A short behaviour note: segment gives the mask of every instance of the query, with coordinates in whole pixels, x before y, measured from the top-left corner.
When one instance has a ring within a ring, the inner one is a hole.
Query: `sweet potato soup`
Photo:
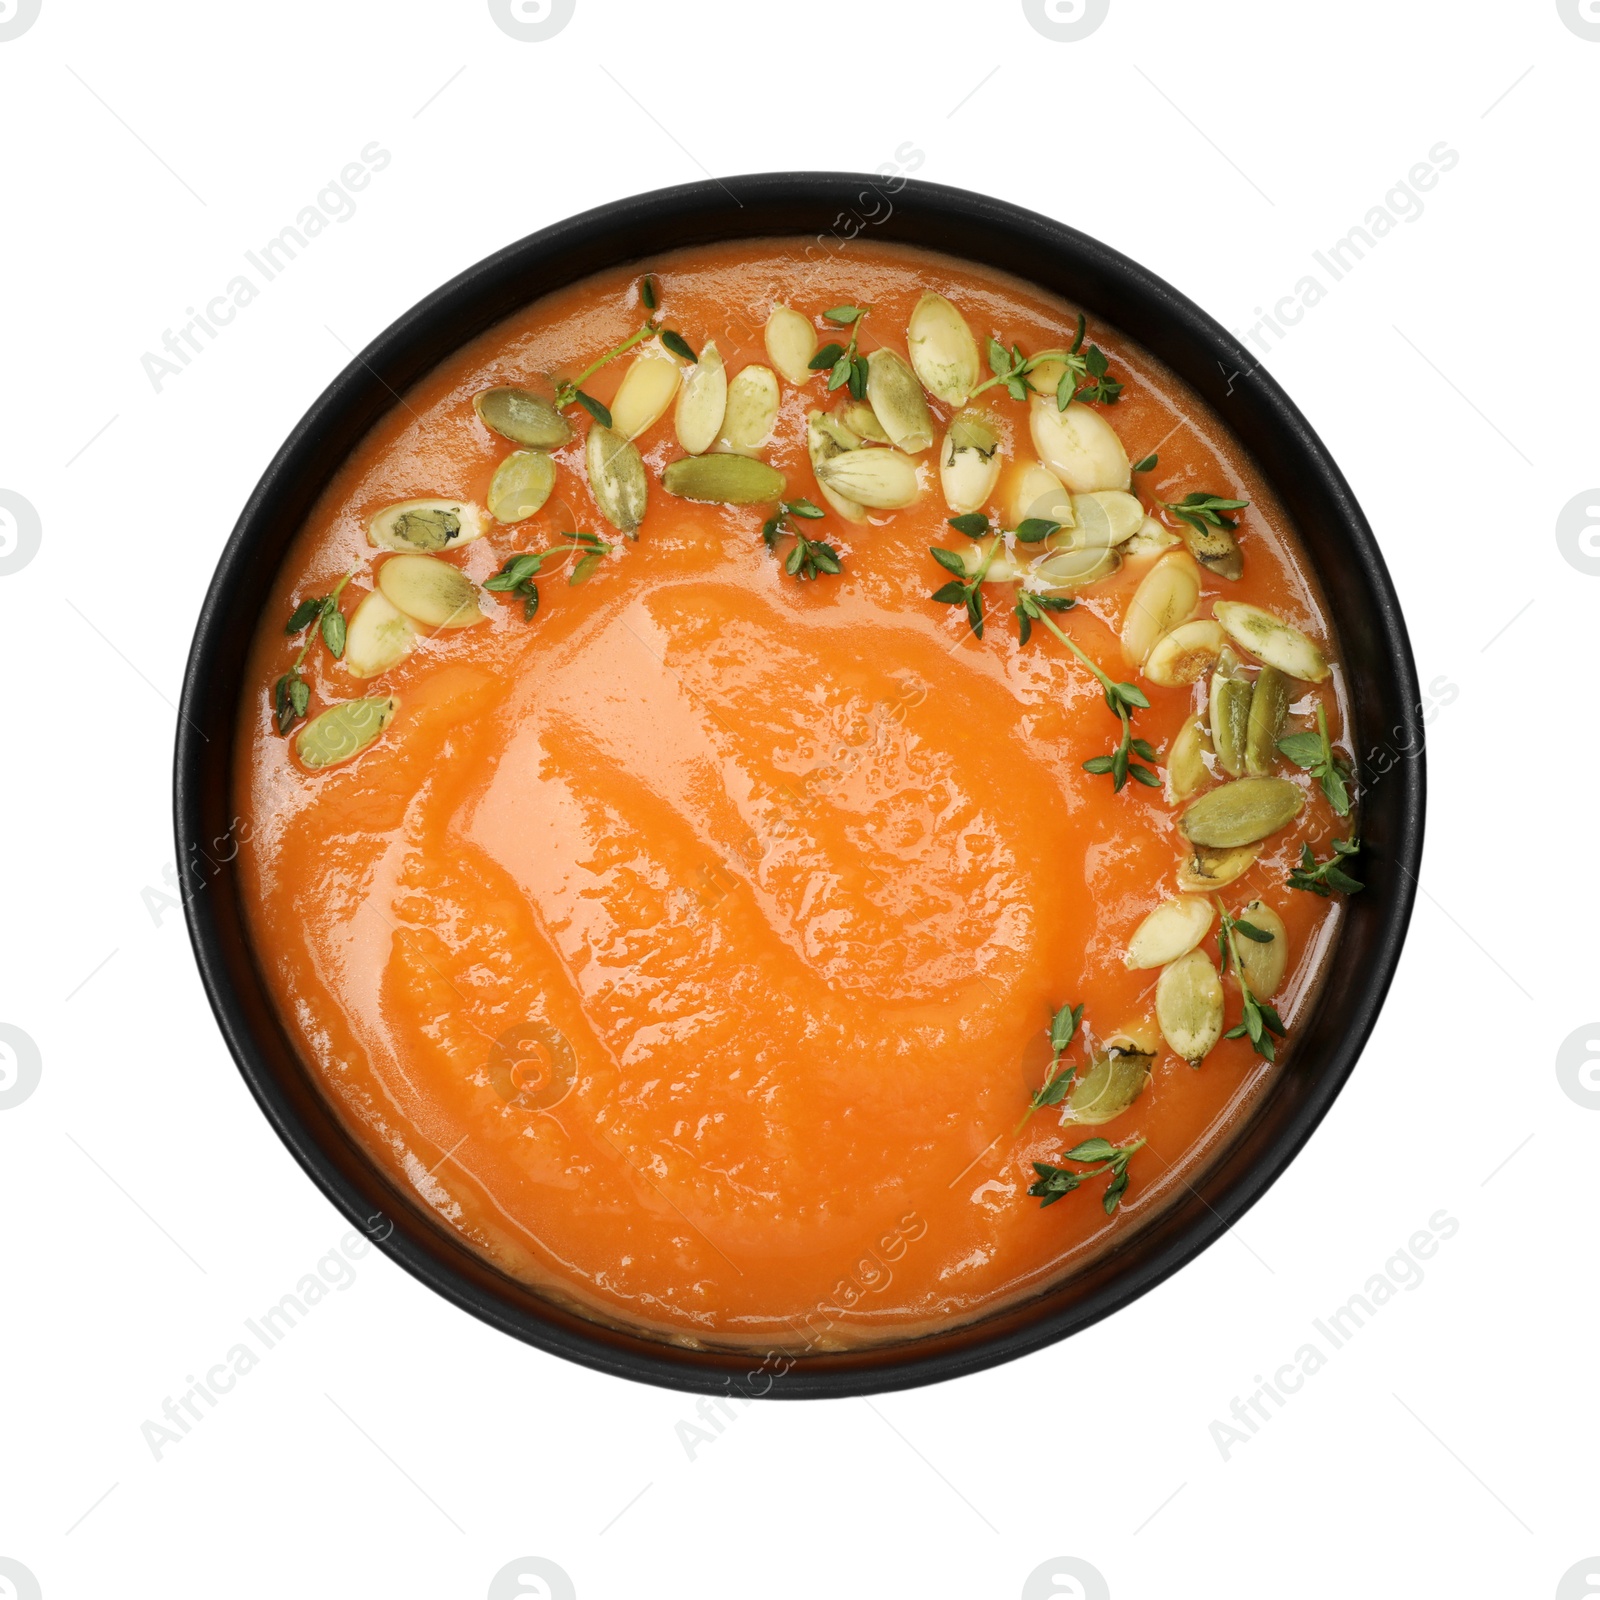
[[[590,1316],[681,1342],[805,1353],[909,1336],[981,1315],[1058,1280],[1165,1204],[1289,1061],[1359,864],[1337,637],[1282,511],[1213,414],[1136,344],[1027,285],[949,258],[864,242],[815,263],[798,240],[697,248],[599,276],[537,302],[477,340],[398,400],[326,491],[265,602],[241,713],[236,800],[256,949],[286,1026],[354,1134],[403,1189],[501,1269]]]

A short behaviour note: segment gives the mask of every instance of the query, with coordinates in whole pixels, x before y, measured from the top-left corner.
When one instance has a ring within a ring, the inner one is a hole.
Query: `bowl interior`
[[[846,174],[771,174],[700,183],[633,197],[538,232],[476,265],[405,314],[337,377],[286,441],[250,497],[224,550],[200,615],[180,706],[175,765],[176,829],[190,932],[208,995],[236,1062],[280,1136],[335,1204],[413,1274],[468,1311],[526,1341],[604,1371],[684,1389],[799,1398],[875,1392],[953,1377],[1030,1351],[1082,1328],[1144,1292],[1211,1243],[1262,1194],[1307,1139],[1352,1069],[1388,989],[1410,914],[1421,853],[1424,789],[1420,695],[1399,605],[1371,532],[1344,479],[1294,405],[1229,334],[1176,291],[1125,257],[1059,223],[984,196],[910,180]],[[1197,391],[1249,452],[1290,515],[1341,632],[1354,726],[1362,745],[1361,825],[1366,891],[1352,898],[1314,1010],[1298,1028],[1294,1048],[1234,1137],[1166,1208],[1062,1283],[1026,1303],[946,1333],[856,1353],[793,1358],[685,1349],[605,1327],[553,1304],[490,1266],[372,1167],[320,1093],[275,1014],[250,946],[240,897],[230,793],[236,711],[260,601],[321,490],[378,417],[438,361],[527,302],[600,269],[669,249],[744,237],[796,235],[815,260],[845,254],[860,235],[943,251],[1013,274],[1078,304],[1140,342]]]

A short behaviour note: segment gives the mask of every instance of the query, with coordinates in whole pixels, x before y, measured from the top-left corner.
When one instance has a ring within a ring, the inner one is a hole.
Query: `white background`
[[[1053,1556],[1092,1562],[1113,1596],[1553,1595],[1572,1566],[1597,1553],[1594,1215],[1600,1116],[1557,1082],[1558,1047],[1593,1018],[1598,560],[1562,559],[1557,514],[1600,475],[1596,422],[1594,111],[1600,52],[1545,1],[1287,6],[1280,0],[1118,0],[1089,39],[1050,42],[1011,0],[800,8],[729,0],[579,0],[570,26],[540,44],[509,38],[484,4],[44,4],[35,25],[0,45],[0,139],[5,169],[0,487],[27,497],[43,528],[37,558],[0,578],[4,827],[0,1020],[38,1045],[39,1088],[0,1116],[0,1555],[27,1568],[44,1596],[481,1596],[513,1557],[556,1561],[580,1596],[1014,1595]],[[548,1359],[466,1318],[375,1254],[159,1462],[140,1429],[346,1232],[267,1127],[220,1044],[167,891],[172,713],[196,608],[241,503],[288,428],[356,350],[437,283],[512,239],[608,198],[715,173],[894,164],[1051,213],[1131,254],[1243,330],[1443,140],[1460,162],[1266,359],[1344,467],[1375,526],[1406,608],[1422,682],[1456,690],[1429,726],[1430,832],[1418,914],[1386,1013],[1355,1077],[1308,1148],[1237,1232],[1129,1310],[1047,1353],[956,1384],[874,1400],[751,1408],[691,1460],[677,1433],[694,1402]],[[140,362],[373,140],[393,154],[349,218],[327,230],[160,393]],[[1442,1208],[1460,1231],[1259,1433],[1224,1459],[1210,1428]]]

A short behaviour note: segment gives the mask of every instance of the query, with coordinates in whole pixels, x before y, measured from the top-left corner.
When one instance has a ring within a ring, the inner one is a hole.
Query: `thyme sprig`
[[[1198,533],[1205,533],[1208,528],[1222,528],[1231,531],[1237,531],[1238,521],[1223,513],[1245,509],[1251,503],[1247,500],[1231,499],[1204,492],[1192,492],[1177,502],[1156,501],[1157,505],[1171,512],[1178,519],[1186,523]],[[1138,471],[1145,469],[1142,462],[1131,470]],[[1153,467],[1156,458],[1150,456],[1149,461]]]
[[[1079,313],[1075,337],[1068,349],[1050,349],[1028,357],[1015,342],[1009,350],[994,336],[987,343],[987,357],[992,376],[973,389],[970,399],[997,385],[1003,385],[1014,400],[1025,401],[1029,394],[1028,376],[1049,361],[1062,363],[1063,372],[1056,386],[1057,409],[1064,412],[1075,399],[1115,404],[1125,387],[1108,376],[1109,360],[1095,344],[1085,345],[1086,317]]]
[[[495,576],[485,581],[485,590],[507,594],[524,600],[524,620],[531,620],[538,610],[539,592],[535,580],[545,562],[552,558],[576,552],[581,555],[569,576],[569,587],[584,583],[613,546],[590,532],[577,532],[572,536],[576,542],[536,552],[525,552],[508,558]]]
[[[353,569],[342,577],[329,596],[304,598],[294,608],[285,626],[285,634],[291,637],[306,630],[306,636],[291,668],[276,680],[273,691],[273,706],[278,733],[285,733],[307,713],[310,695],[309,686],[299,674],[308,654],[319,636],[333,659],[343,658],[348,627],[338,603],[343,590],[354,575]]]
[[[848,345],[841,345],[835,341],[823,345],[809,361],[809,368],[814,371],[829,370],[827,389],[832,392],[847,384],[852,397],[859,401],[865,399],[868,371],[867,359],[860,355],[857,348],[861,323],[872,307],[843,304],[829,309],[823,313],[826,320],[841,328],[847,326],[851,329]]]
[[[1319,700],[1316,709],[1316,730],[1290,734],[1278,741],[1278,748],[1283,755],[1316,778],[1335,812],[1341,817],[1348,816],[1351,808],[1349,786],[1355,779],[1349,763],[1334,754],[1328,732],[1324,707]]]
[[[1365,885],[1345,871],[1341,862],[1360,853],[1360,840],[1353,836],[1347,840],[1331,840],[1332,853],[1326,862],[1318,863],[1309,844],[1303,844],[1299,866],[1290,870],[1286,882],[1289,887],[1313,893],[1327,899],[1333,891],[1349,894],[1361,891]]]
[[[1086,1007],[1082,1004],[1074,1006],[1069,1003],[1059,1008],[1052,1017],[1049,1030],[1052,1058],[1044,1083],[1033,1095],[1018,1132],[1037,1109],[1059,1105],[1070,1088],[1076,1072],[1075,1064],[1062,1067],[1061,1059],[1077,1034]]]
[[[784,571],[802,581],[813,580],[823,573],[835,575],[843,571],[838,553],[828,542],[808,538],[790,519],[815,520],[825,516],[823,510],[807,499],[801,498],[794,501],[779,501],[776,513],[763,524],[761,533],[768,550],[775,554],[778,537],[787,534],[792,535],[796,541],[784,562]]]
[[[1257,1000],[1250,987],[1239,953],[1238,938],[1243,937],[1256,943],[1271,943],[1275,935],[1245,920],[1230,916],[1219,898],[1216,902],[1220,919],[1218,939],[1221,972],[1225,975],[1231,966],[1240,989],[1243,1006],[1243,1020],[1223,1036],[1230,1039],[1248,1036],[1257,1053],[1269,1062],[1275,1061],[1274,1035],[1284,1038],[1286,1030],[1274,1007]]]
[[[1102,1137],[1094,1137],[1084,1141],[1065,1153],[1059,1160],[1096,1164],[1087,1172],[1076,1172],[1048,1163],[1036,1161],[1032,1164],[1038,1176],[1037,1181],[1028,1188],[1028,1195],[1041,1199],[1041,1209],[1049,1206],[1094,1177],[1109,1173],[1111,1177],[1102,1199],[1103,1209],[1108,1216],[1114,1214],[1128,1186],[1128,1166],[1132,1156],[1146,1144],[1143,1138],[1118,1147]]]
[[[681,334],[660,324],[655,314],[658,309],[658,293],[654,278],[648,274],[641,280],[640,298],[649,315],[638,330],[594,361],[576,377],[556,386],[555,404],[557,409],[564,409],[576,403],[607,428],[612,424],[611,412],[604,404],[583,390],[582,385],[602,367],[649,338],[659,335],[662,345],[673,354],[691,363],[698,363],[698,356]]]

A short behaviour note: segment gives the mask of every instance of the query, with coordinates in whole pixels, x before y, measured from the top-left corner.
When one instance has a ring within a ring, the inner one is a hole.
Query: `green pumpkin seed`
[[[897,448],[913,455],[929,449],[933,443],[934,425],[921,385],[909,365],[893,350],[881,348],[868,355],[867,399],[884,430]]]
[[[699,362],[690,369],[679,393],[675,413],[675,429],[680,445],[689,454],[700,455],[710,448],[722,427],[727,405],[728,386],[724,364],[715,342],[708,342],[702,349]]]
[[[1230,638],[1241,648],[1291,678],[1309,682],[1321,682],[1329,676],[1329,670],[1321,651],[1304,633],[1262,609],[1245,603],[1217,601],[1213,608],[1214,614]]]
[[[1077,1079],[1067,1097],[1065,1119],[1087,1125],[1097,1125],[1110,1121],[1126,1112],[1147,1085],[1154,1056],[1153,1050],[1142,1049],[1131,1039],[1110,1040],[1106,1050],[1095,1055]]]
[[[719,448],[744,453],[755,451],[765,444],[772,432],[780,402],[780,390],[776,374],[768,367],[751,364],[743,368],[728,385],[725,413],[717,443]]]
[[[1196,948],[1164,968],[1158,981],[1155,1000],[1157,1021],[1170,1050],[1192,1065],[1198,1065],[1222,1037],[1224,1015],[1224,992],[1217,970],[1205,952]]]
[[[1179,818],[1180,831],[1194,844],[1225,849],[1259,842],[1290,823],[1304,806],[1304,793],[1290,780],[1272,777],[1244,777],[1207,792],[1192,802]]]
[[[1203,758],[1213,754],[1211,742],[1199,717],[1190,716],[1174,737],[1166,756],[1166,775],[1165,792],[1168,803],[1177,804],[1197,793],[1211,782],[1211,772]]]
[[[298,733],[295,741],[296,753],[305,765],[315,771],[350,759],[377,739],[398,708],[398,698],[390,695],[342,703],[329,708],[310,720]]]
[[[590,491],[601,514],[626,537],[633,538],[646,513],[648,498],[648,481],[641,456],[636,446],[613,430],[597,422],[589,430],[586,443],[586,468]]]
[[[748,505],[774,502],[784,498],[787,481],[781,472],[756,458],[734,454],[714,454],[680,459],[667,466],[662,479],[664,489],[678,497],[703,502]]]
[[[1238,778],[1244,775],[1247,748],[1252,687],[1249,681],[1236,675],[1220,661],[1211,676],[1209,690],[1209,715],[1211,739],[1218,764],[1228,776]]]
[[[785,305],[775,304],[765,326],[765,347],[773,366],[793,385],[803,385],[814,375],[809,369],[809,363],[817,350],[817,334],[809,320]]]
[[[1281,986],[1288,964],[1288,933],[1283,921],[1274,909],[1255,899],[1236,914],[1235,921],[1243,921],[1271,936],[1269,943],[1252,940],[1245,936],[1236,937],[1239,958],[1252,994],[1260,1001],[1269,1001]]]
[[[409,553],[428,553],[461,546],[479,538],[485,530],[482,511],[473,503],[452,499],[431,498],[410,500],[387,505],[372,515],[367,524],[368,541],[377,548]]]
[[[1002,467],[999,435],[991,421],[980,413],[962,412],[952,419],[940,452],[941,486],[951,513],[960,515],[976,511],[986,504],[993,492]]]
[[[549,497],[556,479],[556,467],[551,455],[539,450],[529,449],[512,453],[501,462],[492,479],[488,494],[489,511],[499,522],[508,524],[522,521],[538,512]]]
[[[839,416],[843,424],[862,439],[882,444],[890,444],[890,440],[868,402],[851,400],[840,409]]]
[[[1259,844],[1254,844],[1235,848],[1218,850],[1197,846],[1180,863],[1177,874],[1178,887],[1187,893],[1202,894],[1208,893],[1237,879],[1254,864],[1260,853]]]
[[[379,675],[405,657],[414,646],[416,635],[415,625],[378,590],[372,590],[358,604],[349,620],[343,661],[347,669],[358,678],[371,678]]]
[[[1229,528],[1206,526],[1197,528],[1184,519],[1181,528],[1181,536],[1196,561],[1207,570],[1225,579],[1236,580],[1241,576],[1243,567],[1242,556],[1234,533]]]
[[[822,463],[818,474],[825,486],[864,507],[893,510],[913,504],[920,492],[917,465],[911,458],[894,449],[875,447],[836,454]]]
[[[868,520],[865,508],[858,502],[829,487],[823,478],[823,466],[834,457],[860,448],[862,443],[860,436],[835,417],[814,409],[808,416],[807,445],[809,457],[820,494],[839,515],[852,522],[863,523]]]
[[[1054,397],[1035,396],[1030,403],[1030,431],[1036,450],[1044,464],[1072,494],[1086,494],[1104,490],[1129,490],[1132,471],[1124,447],[1111,425],[1089,404],[1073,404],[1064,412],[1058,410]]]
[[[481,420],[494,431],[515,442],[548,450],[560,448],[569,442],[572,436],[571,425],[548,401],[524,389],[512,386],[502,386],[483,391],[474,397],[474,407]]]
[[[964,317],[948,299],[932,291],[923,294],[913,311],[907,327],[908,350],[915,375],[933,396],[952,406],[964,405],[980,374],[978,345]]]
[[[377,571],[378,588],[394,607],[416,622],[431,628],[459,628],[473,625],[486,619],[477,602],[479,592],[467,577],[447,562],[425,555],[393,555]]]
[[[1259,671],[1250,701],[1244,768],[1250,775],[1261,776],[1272,771],[1277,755],[1276,743],[1286,720],[1290,696],[1287,681],[1279,669],[1265,664]]]
[[[1209,931],[1214,915],[1210,902],[1200,896],[1186,895],[1164,901],[1145,917],[1130,939],[1124,963],[1130,969],[1139,970],[1165,966],[1196,947]]]

